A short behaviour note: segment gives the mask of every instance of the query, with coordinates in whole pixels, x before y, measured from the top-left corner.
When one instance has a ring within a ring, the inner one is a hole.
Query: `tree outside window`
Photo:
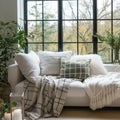
[[[115,32],[119,31],[120,27],[120,15],[119,17],[120,11],[120,1],[118,0],[97,0],[97,19],[96,17],[97,25],[96,23],[97,31],[94,31],[94,20],[95,22],[93,7],[95,3],[93,2],[96,0],[62,0],[61,5],[61,7],[58,0],[53,0],[55,1],[49,0],[44,0],[34,1],[25,0],[27,7],[27,14],[25,15],[25,19],[27,27],[27,34],[33,36],[29,38],[28,39],[28,50],[32,50],[36,51],[43,50],[47,50],[58,51],[59,43],[62,43],[63,49],[64,50],[70,50],[77,54],[87,54],[94,53],[94,49],[93,48],[95,44],[93,43],[95,43],[93,35],[94,32],[101,34],[105,34],[105,31],[109,29],[111,33],[115,34]],[[104,43],[100,42],[99,40],[96,44],[98,53],[102,56],[104,62],[111,62],[112,60],[112,51],[109,46]],[[60,32],[62,36],[61,42],[58,37]],[[62,13],[61,19],[59,16]],[[62,29],[61,28],[59,32],[59,27],[63,28]]]

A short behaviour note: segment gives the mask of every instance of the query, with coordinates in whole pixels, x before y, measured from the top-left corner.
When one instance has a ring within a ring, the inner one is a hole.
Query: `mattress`
[[[83,83],[79,81],[76,81],[70,84],[70,90],[68,92],[65,104],[65,106],[89,106],[90,102],[90,100],[85,90],[85,88],[84,83]],[[117,98],[114,102],[107,106],[105,107],[120,107],[120,97],[118,100]]]
[[[86,94],[85,87],[83,83],[79,81],[75,81],[71,83],[70,84],[70,89],[69,89],[65,103],[65,106],[89,106],[90,101],[88,95]],[[16,92],[20,94],[22,94],[24,85],[24,81],[20,82],[20,83],[16,85],[15,89],[15,93]],[[111,104],[107,106],[111,107],[120,107],[120,98],[116,100]]]
[[[65,104],[65,106],[88,106],[89,104],[89,99],[85,91],[84,87],[85,87],[83,83],[79,81],[75,81],[71,83],[70,86],[67,96]]]

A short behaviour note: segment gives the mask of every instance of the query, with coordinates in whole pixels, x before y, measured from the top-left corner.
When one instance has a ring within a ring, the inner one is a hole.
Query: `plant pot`
[[[120,64],[119,55],[119,49],[113,49],[114,54],[113,63],[116,64]]]
[[[11,113],[9,112],[10,113],[5,112],[4,116],[4,120],[11,120]]]
[[[9,102],[10,100],[9,96],[11,91],[11,89],[10,84],[5,83],[1,82],[0,83],[0,98],[4,100],[4,102]]]

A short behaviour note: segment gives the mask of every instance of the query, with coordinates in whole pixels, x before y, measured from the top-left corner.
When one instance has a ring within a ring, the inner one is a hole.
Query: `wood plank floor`
[[[120,108],[111,108],[107,107],[109,108],[105,108],[98,110],[96,110],[94,111],[87,107],[64,107],[64,108],[59,118],[42,118],[39,120],[120,120]]]

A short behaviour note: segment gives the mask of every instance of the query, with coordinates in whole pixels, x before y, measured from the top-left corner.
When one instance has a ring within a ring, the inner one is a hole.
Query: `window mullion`
[[[97,0],[93,0],[93,38],[92,37],[93,41],[93,53],[97,54],[98,50],[97,51],[98,47],[98,41],[96,37],[94,37],[94,36],[97,32]]]
[[[27,14],[27,0],[24,0],[24,22],[25,20],[24,25],[25,34],[27,37],[28,33],[28,27]],[[28,53],[28,42],[26,38],[26,45],[25,52]]]
[[[44,1],[42,0],[42,49],[44,52],[44,45],[45,47],[44,42]]]
[[[111,32],[113,35],[113,0],[111,0]],[[113,64],[113,49],[111,52],[111,58]]]
[[[63,27],[62,22],[63,24],[62,19],[62,0],[59,0],[58,3],[58,51],[63,51],[63,29],[62,31]]]
[[[78,22],[79,16],[79,1],[77,0],[77,54],[79,54],[79,20]]]

